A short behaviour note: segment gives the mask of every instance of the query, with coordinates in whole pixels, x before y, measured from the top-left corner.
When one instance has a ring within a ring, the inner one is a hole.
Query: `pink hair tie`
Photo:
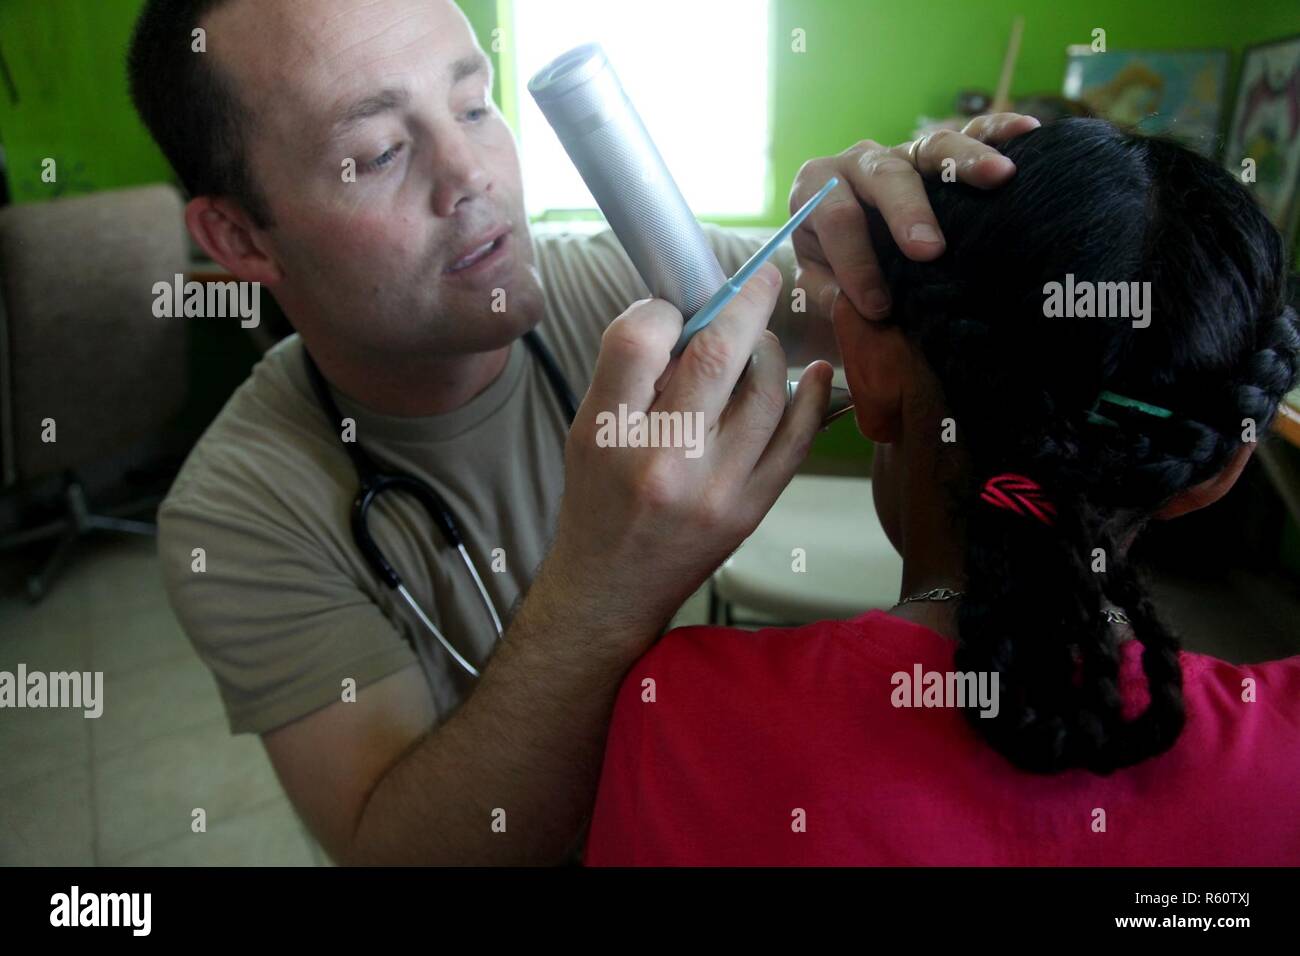
[[[1040,486],[1029,478],[1017,474],[1007,473],[987,479],[980,498],[994,506],[1022,516],[1028,515],[1051,527],[1057,511]]]

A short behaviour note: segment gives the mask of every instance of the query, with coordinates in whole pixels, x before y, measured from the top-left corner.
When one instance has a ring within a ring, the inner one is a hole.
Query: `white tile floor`
[[[330,865],[283,793],[258,737],[230,735],[214,679],[191,647],[166,601],[152,540],[128,537],[88,539],[42,603],[31,606],[22,594],[21,575],[31,560],[8,560],[0,607],[0,669],[12,672],[21,661],[31,671],[103,671],[105,708],[100,718],[86,719],[81,710],[0,709],[0,865]],[[680,623],[703,623],[708,605],[701,592],[676,619]],[[193,810],[206,810],[207,832],[191,832]]]
[[[86,720],[81,711],[16,709],[0,710],[0,865],[314,865],[326,862],[284,796],[258,738],[230,735],[214,682],[184,636],[166,601],[150,539],[104,539],[87,542],[43,603],[32,607],[13,586],[0,601],[0,669],[12,671],[20,661],[31,670],[104,671],[103,716]],[[206,832],[191,832],[194,808],[206,810]]]

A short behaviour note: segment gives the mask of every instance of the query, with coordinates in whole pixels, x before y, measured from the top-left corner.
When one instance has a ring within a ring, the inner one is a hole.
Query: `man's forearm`
[[[369,796],[350,846],[341,862],[367,864],[446,864],[557,863],[573,845],[593,803],[610,713],[621,679],[637,654],[614,649],[648,645],[656,635],[643,635],[641,640],[609,641],[614,623],[598,611],[595,602],[577,608],[572,589],[561,585],[564,569],[544,565],[475,691],[452,717],[420,740],[385,775]]]

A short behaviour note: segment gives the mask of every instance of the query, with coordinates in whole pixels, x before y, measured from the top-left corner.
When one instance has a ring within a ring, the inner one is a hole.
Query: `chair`
[[[100,513],[92,511],[80,472],[154,436],[179,413],[188,387],[186,319],[153,316],[154,284],[185,273],[188,260],[180,195],[171,186],[153,185],[8,207],[0,210],[0,470],[4,491],[31,509],[42,487],[60,480],[63,516],[1,537],[0,547],[11,548],[52,537],[61,539],[45,567],[27,581],[28,597],[38,601],[81,536],[97,531],[154,534],[152,523],[122,517],[157,505],[157,497]],[[44,421],[54,420],[56,441],[43,441]]]

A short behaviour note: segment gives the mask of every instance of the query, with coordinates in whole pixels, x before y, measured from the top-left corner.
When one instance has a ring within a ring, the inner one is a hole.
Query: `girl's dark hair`
[[[1185,724],[1178,640],[1160,620],[1126,554],[1133,536],[1168,498],[1217,474],[1253,430],[1262,440],[1280,399],[1295,381],[1300,333],[1286,298],[1285,244],[1244,186],[1214,163],[1171,141],[1124,132],[1099,119],[1062,119],[1017,137],[1001,148],[1018,166],[1009,184],[990,191],[939,181],[927,182],[928,196],[948,242],[944,256],[916,264],[902,256],[877,213],[869,214],[872,238],[894,298],[893,318],[917,344],[936,376],[968,466],[951,490],[958,523],[965,530],[965,579],[958,615],[957,668],[998,674],[1001,708],[994,719],[967,708],[971,723],[990,744],[1020,768],[1049,774],[1077,766],[1104,774],[1170,749]],[[1068,281],[1078,283],[1150,282],[1149,327],[1134,327],[1135,318],[1054,318],[1046,316],[1047,283]],[[1127,613],[1140,644],[1150,704],[1133,720],[1121,713],[1118,636],[1102,612],[1113,605]],[[1040,484],[1057,509],[1051,525],[981,502],[986,480],[1010,471]],[[1088,415],[1104,390],[1172,411],[1168,419],[1108,403],[1097,408],[1110,425]],[[1098,547],[1106,570],[1093,570]]]

